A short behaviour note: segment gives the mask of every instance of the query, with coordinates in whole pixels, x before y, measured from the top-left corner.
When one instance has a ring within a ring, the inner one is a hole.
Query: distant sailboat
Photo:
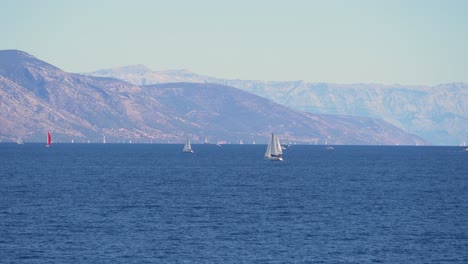
[[[279,140],[272,132],[271,136],[267,149],[265,153],[265,159],[275,161],[281,161],[283,160],[282,155],[282,148],[280,144]]]
[[[193,149],[192,151],[190,140],[188,136],[187,135],[185,146],[184,144],[183,151],[185,153],[193,153]]]
[[[466,141],[464,141],[462,145],[463,147],[463,151],[468,152],[468,146],[466,146]],[[468,140],[468,134],[467,136],[467,142]]]
[[[325,145],[326,145],[325,149],[328,150],[332,150],[335,148],[333,146],[329,146],[328,143],[328,139],[326,139]]]
[[[48,131],[47,136],[47,142],[46,147],[49,147],[52,143],[52,137],[50,133],[50,131]]]
[[[23,140],[22,140],[20,136],[17,141],[17,144],[24,144]]]

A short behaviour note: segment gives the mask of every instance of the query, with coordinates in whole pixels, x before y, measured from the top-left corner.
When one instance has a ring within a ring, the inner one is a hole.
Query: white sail
[[[187,136],[186,141],[186,142],[183,149],[183,152],[188,153],[192,153],[193,151],[191,147],[190,139]]]
[[[268,144],[265,154],[265,158],[268,158],[266,159],[270,158],[271,154],[272,143],[273,133]]]
[[[265,153],[265,158],[269,160],[283,160],[282,157],[282,149],[278,138],[272,133],[267,149]]]
[[[275,136],[276,142],[276,146],[277,154],[275,155],[282,155],[282,153],[283,147],[281,146],[279,138]]]

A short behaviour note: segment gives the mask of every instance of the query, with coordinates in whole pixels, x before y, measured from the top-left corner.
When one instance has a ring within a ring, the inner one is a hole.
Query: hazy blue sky
[[[0,0],[1,13],[0,20],[0,49],[17,49],[25,51],[70,72],[85,72],[104,68],[134,64],[144,64],[156,70],[185,68],[200,74],[229,78],[272,80],[301,80],[321,82],[349,83],[366,82],[413,84],[435,84],[449,82],[468,82],[468,1],[443,0],[437,1],[422,0],[354,1],[350,0],[336,1],[287,0],[283,1],[265,0],[237,0],[233,1],[209,0],[184,1],[180,0],[155,1],[79,0],[74,1],[30,0]]]

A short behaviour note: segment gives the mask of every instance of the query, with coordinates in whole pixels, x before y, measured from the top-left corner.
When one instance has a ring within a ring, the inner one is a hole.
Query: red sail
[[[47,137],[47,145],[51,145],[52,141],[52,138],[50,132],[48,132]]]

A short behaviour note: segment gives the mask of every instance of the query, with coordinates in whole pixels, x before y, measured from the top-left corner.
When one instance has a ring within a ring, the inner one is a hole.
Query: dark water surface
[[[271,162],[262,160],[266,145],[193,145],[195,154],[181,154],[182,145],[58,144],[46,149],[42,144],[0,144],[0,263],[468,263],[468,154],[455,147],[386,147],[338,146],[332,151],[327,151],[321,146],[293,146],[284,152],[285,162]]]

